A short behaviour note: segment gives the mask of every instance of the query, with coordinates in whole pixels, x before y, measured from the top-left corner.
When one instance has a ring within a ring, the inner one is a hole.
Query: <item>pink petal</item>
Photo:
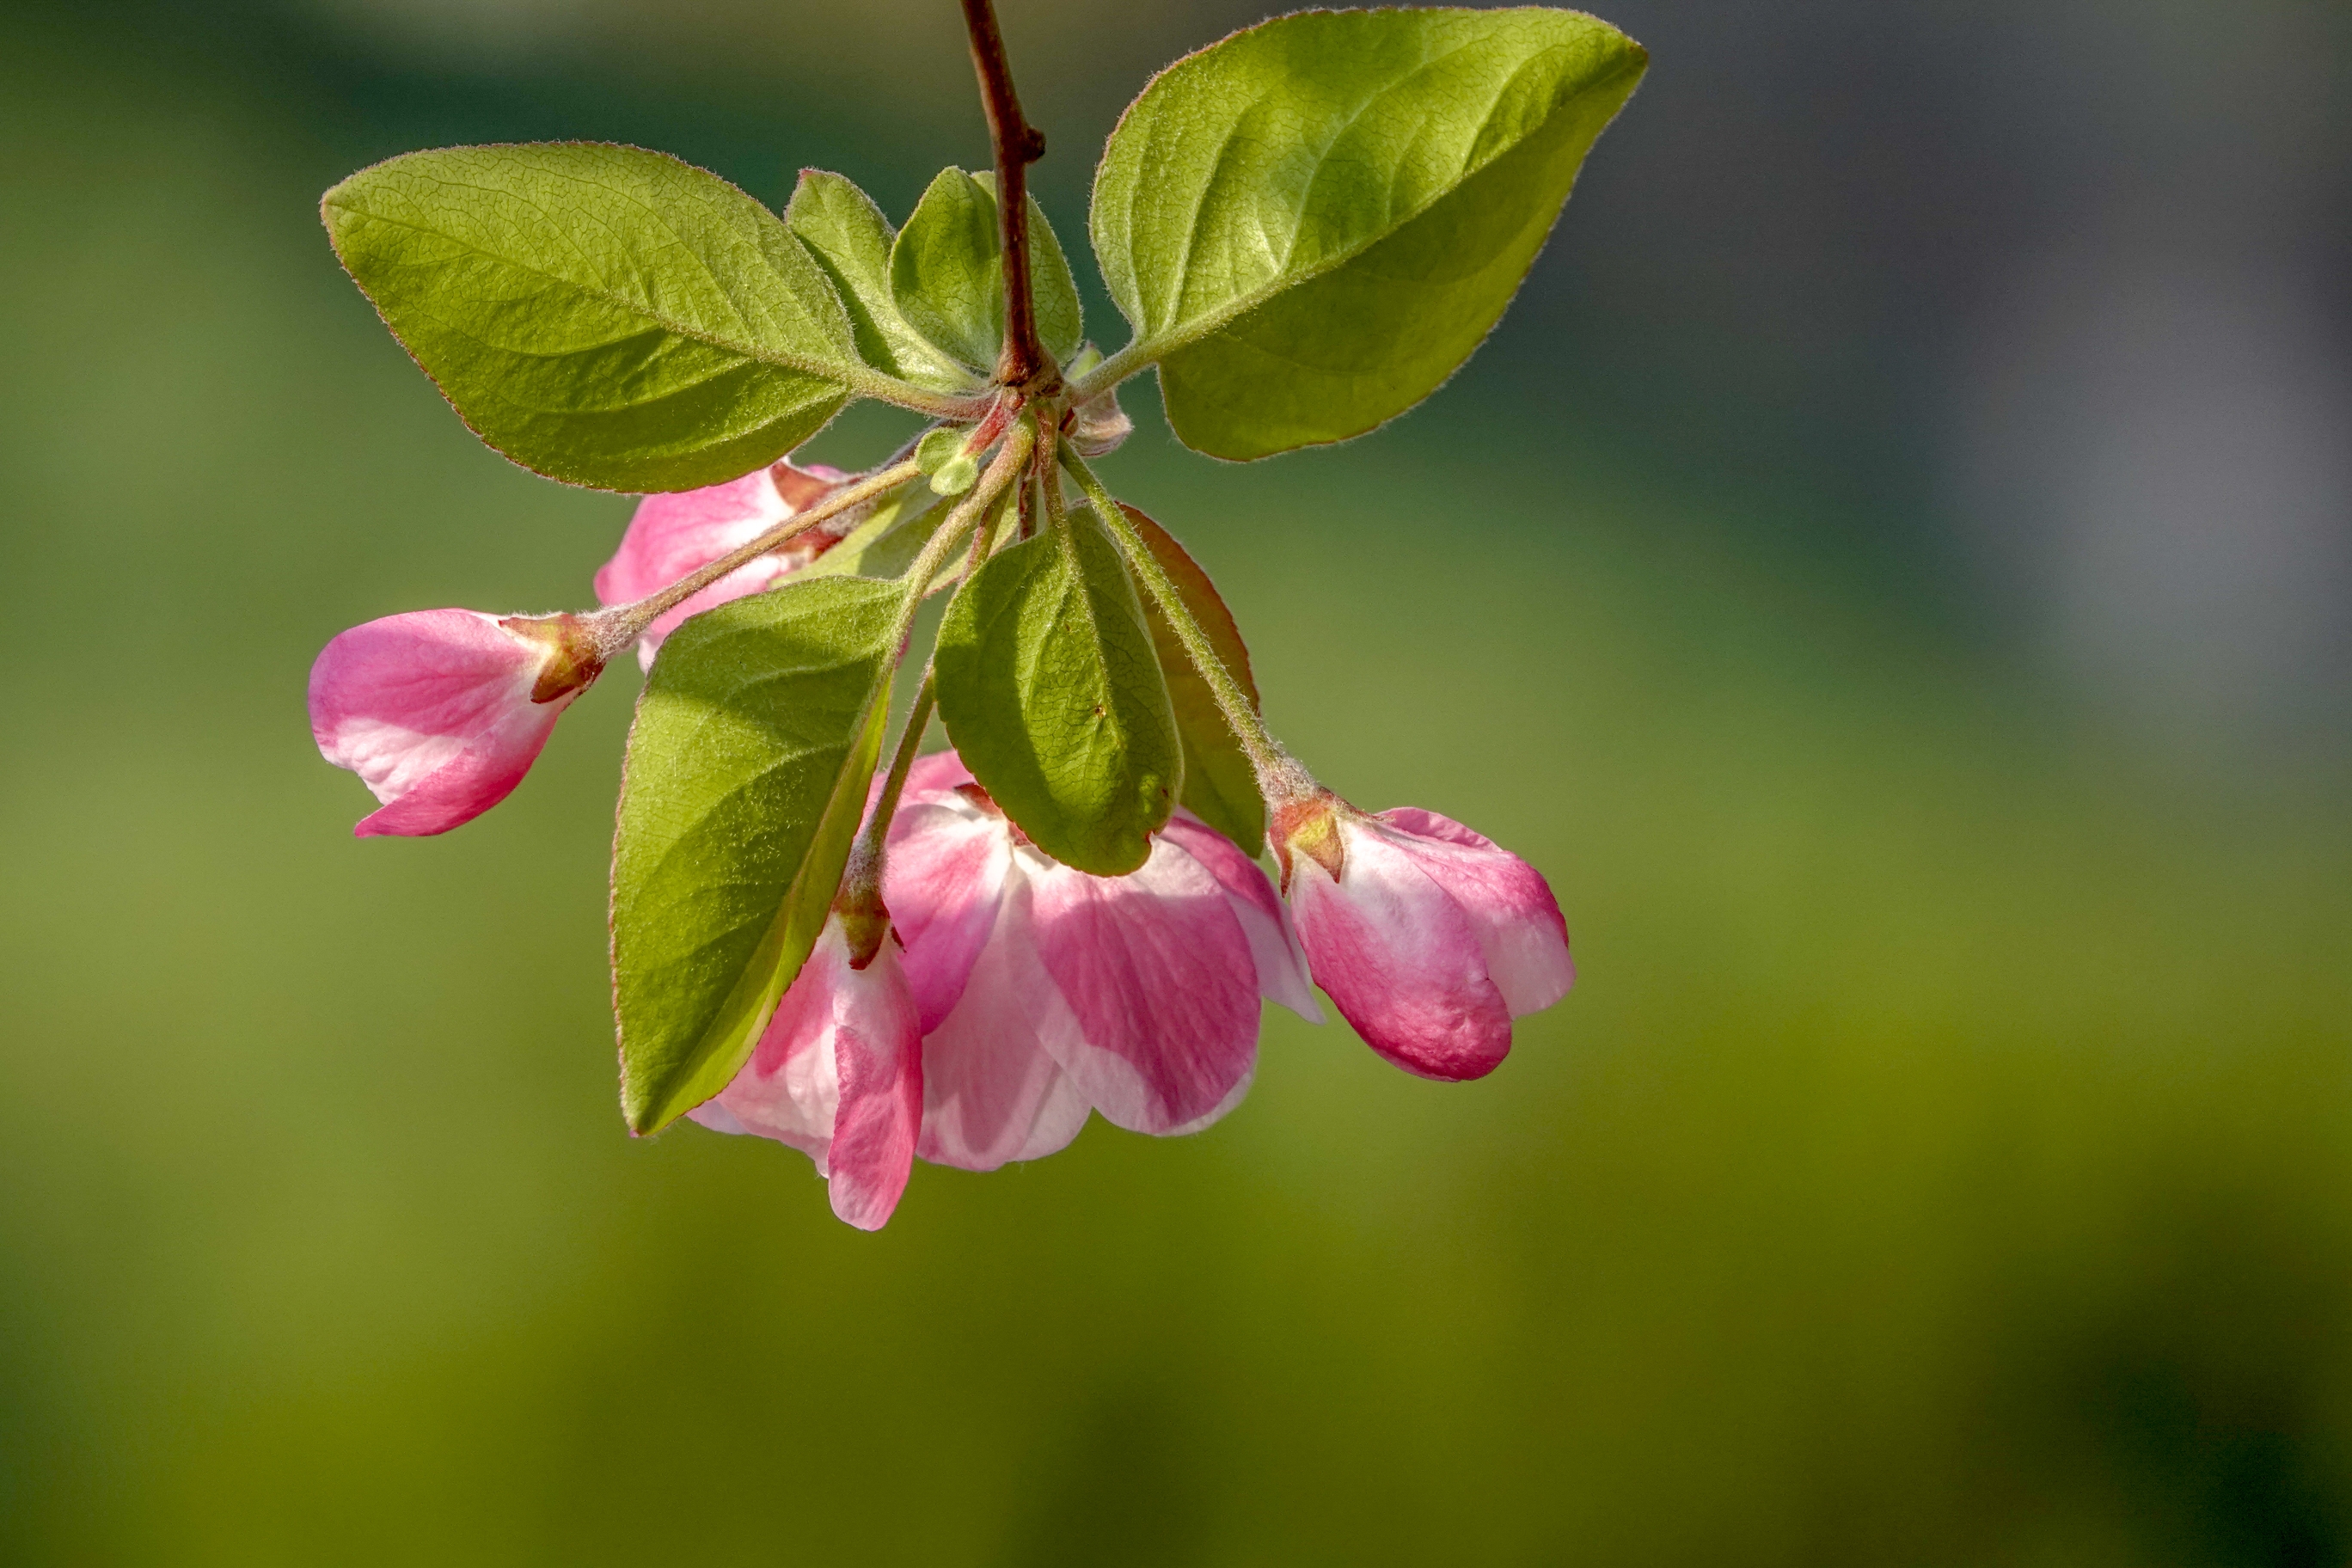
[[[1033,851],[1020,852],[1027,885],[1008,894],[1009,908],[1028,895],[1038,955],[1062,1005],[1037,1010],[1041,1038],[1097,1110],[1117,1126],[1160,1135],[1203,1124],[1233,1101],[1255,1063],[1259,1018],[1256,970],[1247,937],[1217,879],[1187,851],[1162,838],[1143,868],[1128,876],[1102,879],[1057,865]]]
[[[1311,856],[1294,856],[1289,898],[1314,977],[1367,1043],[1393,1063],[1421,1076],[1447,1080],[1473,1079],[1492,1070],[1510,1049],[1510,1015],[1501,994],[1486,975],[1485,955],[1468,916],[1386,835],[1346,824],[1342,878],[1336,883]]]
[[[596,574],[595,589],[600,604],[617,605],[642,599],[747,542],[799,510],[782,491],[773,472],[765,468],[734,480],[692,491],[649,495],[640,501],[617,552]],[[761,591],[804,559],[808,552],[787,550],[761,557],[721,578],[653,621],[639,644],[640,663],[648,667],[662,640],[687,618],[727,602]],[[824,491],[804,482],[823,477],[794,471],[787,476],[811,499]]]
[[[437,834],[462,825],[506,798],[527,773],[576,689],[542,704],[530,700],[551,646],[516,636],[489,616],[464,609],[442,609],[389,616],[348,630],[331,641],[314,664],[308,691],[314,737],[327,761],[357,773],[384,805],[355,826],[356,836]]]
[[[974,782],[973,776],[952,749],[919,755],[910,768],[903,797],[908,800],[929,799],[951,794],[958,786]]]
[[[748,1135],[751,1131],[723,1106],[718,1100],[714,1099],[688,1110],[688,1119],[711,1131],[732,1135]]]
[[[1566,994],[1576,977],[1564,921],[1549,885],[1529,864],[1457,822],[1421,808],[1401,807],[1376,815],[1381,835],[1412,857],[1415,864],[1461,907],[1480,942],[1488,973],[1515,1017],[1548,1007]]]
[[[829,918],[802,970],[779,1001],[750,1059],[712,1102],[742,1131],[778,1141],[812,1156],[821,1174],[827,1173],[827,1158],[841,1096],[840,1072],[833,1037],[850,995],[840,977],[852,974],[838,920]]]
[[[1255,966],[1259,994],[1313,1023],[1323,1023],[1323,1015],[1315,999],[1304,952],[1283,903],[1265,872],[1227,838],[1180,808],[1163,830],[1163,836],[1203,865],[1220,884],[1248,940]]]
[[[1074,1139],[1088,1116],[1088,1101],[1039,1041],[1037,1013],[1042,1006],[1061,1005],[1036,958],[1023,900],[1007,899],[1005,914],[982,953],[956,1007],[923,1041],[924,1120],[918,1152],[926,1161],[980,1171],[1055,1152]]]
[[[614,605],[641,599],[742,543],[793,513],[766,468],[761,468],[737,479],[695,490],[645,496],[636,509],[616,552],[594,576],[599,602]]]
[[[915,1005],[894,944],[887,939],[865,971],[848,970],[845,988],[857,994],[857,1004],[847,1012],[835,1037],[840,1099],[830,1153],[830,1199],[836,1216],[859,1229],[877,1230],[890,1217],[908,1181],[923,1115],[922,1043]]]
[[[918,801],[910,787],[890,826],[883,895],[906,949],[905,968],[924,1032],[933,1030],[954,1009],[995,923],[1012,858],[1010,833],[1003,819],[987,816],[952,795]]]
[[[839,918],[830,917],[809,957],[772,1014],[751,1058],[714,1101],[690,1113],[707,1125],[767,1136],[808,1153],[829,1181],[832,1207],[843,1220],[867,1230],[880,1228],[893,1211],[908,1176],[921,1110],[920,1039],[911,997],[888,942],[864,972],[852,968]]]

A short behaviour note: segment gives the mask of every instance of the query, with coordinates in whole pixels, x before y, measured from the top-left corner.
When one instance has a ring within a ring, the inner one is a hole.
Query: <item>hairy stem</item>
[[[880,796],[860,837],[859,846],[873,864],[872,874],[878,885],[882,847],[937,700],[933,668],[927,662],[918,692],[911,707]]]
[[[908,574],[910,589],[895,632],[902,646],[925,588],[975,515],[980,519],[962,580],[968,582],[988,555],[1003,512],[996,503],[1008,481],[1026,483],[1028,461],[1036,441],[1033,421],[1022,420],[971,495],[951,512]],[[887,913],[880,896],[887,833],[936,700],[933,666],[927,658],[922,679],[896,748],[881,794],[854,843],[835,905],[871,916]],[[878,947],[882,930],[877,926],[866,938]],[[859,966],[872,955],[870,947],[856,955]]]
[[[1129,521],[1124,510],[1067,442],[1059,442],[1060,459],[1120,545],[1129,569],[1139,578],[1210,688],[1227,723],[1252,761],[1270,805],[1311,783],[1302,767],[1274,739],[1159,562]]]
[[[1150,366],[1159,358],[1159,344],[1147,344],[1139,338],[1099,363],[1069,384],[1068,395],[1073,404],[1086,402]]]
[[[994,380],[1004,386],[1025,387],[1051,366],[1036,331],[1030,263],[1025,171],[1028,164],[1043,157],[1045,149],[1043,135],[1024,119],[1014,86],[992,0],[961,0],[993,151],[1005,293],[1005,335]]]
[[[730,573],[769,552],[800,534],[919,475],[919,467],[910,459],[883,468],[863,480],[845,486],[821,502],[782,521],[738,549],[721,556],[650,596],[588,616],[602,654],[607,658],[637,638],[655,619]]]
[[[834,367],[828,374],[845,382],[853,392],[940,419],[961,422],[982,416],[988,405],[988,395],[935,392],[864,366]]]

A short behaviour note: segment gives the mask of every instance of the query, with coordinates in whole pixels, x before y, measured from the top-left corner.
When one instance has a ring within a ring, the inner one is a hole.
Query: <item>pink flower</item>
[[[310,671],[309,703],[315,739],[327,761],[357,773],[383,805],[355,826],[356,836],[439,834],[470,820],[507,797],[532,765],[562,711],[601,673],[603,659],[582,621],[571,616],[500,618],[454,607],[397,615],[349,629],[328,643]]]
[[[1262,994],[1320,1021],[1296,942],[1265,876],[1231,843],[1184,813],[1171,821],[1144,867],[1126,877],[1101,879],[1063,866],[1033,848],[949,752],[918,762],[889,834],[884,895],[907,945],[906,968],[924,1033],[924,1113],[919,1154],[932,1162],[982,1171],[1065,1148],[1094,1109],[1120,1127],[1165,1136],[1202,1129],[1238,1102],[1251,1080]]]
[[[894,942],[886,938],[864,969],[854,967],[842,917],[832,913],[802,970],[782,997],[749,1062],[718,1097],[688,1113],[708,1128],[767,1136],[806,1152],[828,1181],[832,1205],[839,1218],[864,1230],[877,1230],[890,1218],[908,1179],[923,1109],[922,1047],[916,1006]]]
[[[631,604],[668,586],[815,502],[850,477],[823,465],[804,469],[782,462],[731,481],[691,491],[647,495],[640,501],[617,551],[593,580],[600,605]],[[762,591],[786,573],[805,563],[839,537],[826,526],[821,526],[720,578],[653,621],[639,641],[639,663],[648,669],[662,640],[685,619],[722,604]]]
[[[1444,1081],[1475,1079],[1491,1071],[1510,1050],[1512,1018],[1549,1006],[1567,993],[1575,978],[1564,921],[1548,884],[1528,864],[1447,817],[1409,806],[1366,816],[1326,793],[1277,808],[1274,838],[1292,912],[1315,979],[1360,1036],[1386,1058],[1411,1072]]]

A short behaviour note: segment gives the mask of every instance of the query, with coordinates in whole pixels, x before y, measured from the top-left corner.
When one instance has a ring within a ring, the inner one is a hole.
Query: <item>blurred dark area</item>
[[[1276,728],[1343,794],[1447,812],[1530,858],[1559,889],[1584,978],[1487,1081],[1450,1088],[1404,1079],[1347,1035],[1271,1016],[1252,1098],[1206,1134],[1160,1142],[1092,1126],[1065,1155],[987,1177],[923,1168],[879,1237],[838,1226],[799,1155],[683,1128],[633,1143],[616,1116],[602,923],[613,793],[633,673],[589,694],[513,801],[445,840],[353,843],[365,792],[316,757],[301,706],[310,658],[341,627],[401,608],[577,606],[629,503],[539,481],[478,447],[333,266],[314,203],[351,169],[421,145],[590,137],[670,150],[780,204],[802,164],[847,172],[900,218],[938,166],[987,157],[957,15],[944,1],[351,0],[32,7],[0,0],[0,578],[12,591],[0,822],[0,1561],[47,1563],[668,1562],[2342,1564],[2352,1551],[2352,8],[2314,0],[1779,0],[1612,10],[1654,63],[1496,337],[1421,411],[1349,447],[1223,468],[1171,440],[1147,379],[1125,394],[1139,431],[1104,472],[1193,548],[1239,615]],[[1050,143],[1034,176],[1109,348],[1125,335],[1083,259],[1087,187],[1103,136],[1152,69],[1263,13],[1191,0],[999,0],[1027,109]],[[870,461],[897,426],[863,410],[818,438],[817,457]]]

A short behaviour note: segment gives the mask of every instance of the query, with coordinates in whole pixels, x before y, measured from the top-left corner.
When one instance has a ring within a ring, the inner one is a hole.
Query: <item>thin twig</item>
[[[1024,118],[992,0],[961,0],[993,149],[1006,303],[1004,340],[994,380],[1002,385],[1024,388],[1050,363],[1036,331],[1030,263],[1025,171],[1028,164],[1043,157],[1045,148],[1043,135]]]

